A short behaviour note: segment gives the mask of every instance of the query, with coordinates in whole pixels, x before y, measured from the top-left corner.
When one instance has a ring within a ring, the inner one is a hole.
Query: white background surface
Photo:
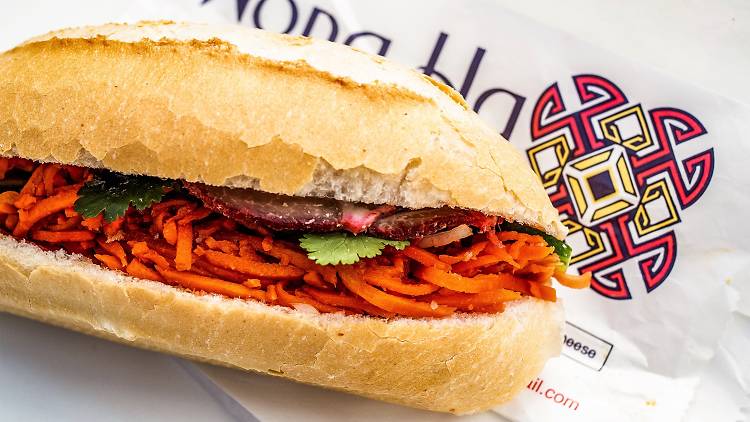
[[[145,421],[171,419],[202,420],[233,420],[232,415],[194,380],[175,359],[110,343],[6,315],[0,315],[0,420],[133,420]],[[750,70],[750,1],[686,1],[672,0],[656,2],[642,0],[605,2],[590,0],[516,2],[509,0],[497,0],[513,10],[628,58],[642,62],[678,78],[747,103],[750,93],[747,75]],[[70,1],[27,1],[23,2],[5,2],[0,13],[0,49],[8,48],[28,37],[61,26],[84,24],[70,9]],[[87,16],[119,16],[148,17],[148,10],[134,14],[129,10],[126,1],[79,1],[75,4],[86,8]],[[270,384],[255,380],[259,394],[266,391]]]

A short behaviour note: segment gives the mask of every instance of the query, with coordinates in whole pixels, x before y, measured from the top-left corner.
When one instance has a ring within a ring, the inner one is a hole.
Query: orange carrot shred
[[[306,304],[312,306],[320,312],[337,312],[341,310],[330,305],[326,305],[308,297],[302,297],[288,293],[285,289],[285,282],[280,282],[275,285],[275,289],[279,302],[284,305],[293,307],[294,304]]]
[[[115,270],[119,270],[123,268],[123,265],[120,260],[116,257],[111,255],[101,254],[94,254],[94,257],[103,263],[109,268]]]
[[[37,189],[37,185],[42,182],[44,169],[46,165],[40,165],[35,168],[30,177],[19,193],[22,195],[25,194],[34,195]]]
[[[207,250],[204,257],[212,264],[249,275],[254,277],[258,277],[274,279],[296,279],[301,278],[304,274],[304,270],[296,267],[252,261],[242,258],[216,251]]]
[[[521,268],[521,266],[510,254],[505,246],[506,245],[501,244],[498,246],[492,243],[485,249],[487,253],[491,254],[501,259],[502,261],[507,263],[516,268]]]
[[[441,317],[451,315],[456,308],[442,305],[434,306],[430,303],[426,303],[389,294],[369,285],[359,277],[361,276],[356,271],[349,268],[339,270],[340,277],[343,283],[348,289],[368,302],[384,310],[407,316],[420,317]]]
[[[233,242],[225,240],[216,240],[212,237],[208,236],[204,241],[204,242],[208,248],[221,251],[228,254],[234,254],[238,252],[239,248],[237,244]]]
[[[107,243],[107,242],[101,239],[97,239],[97,244],[111,255],[117,257],[120,261],[123,267],[128,264],[127,259],[127,255],[123,247],[119,242],[115,241]]]
[[[473,294],[459,293],[439,294],[428,296],[425,300],[433,300],[440,304],[450,306],[456,307],[463,310],[471,310],[484,307],[502,302],[516,300],[521,298],[521,293],[506,289],[499,289]]]
[[[451,269],[450,265],[438,259],[438,257],[431,253],[415,246],[410,245],[405,248],[402,252],[404,255],[424,265],[429,266],[435,267],[447,271]]]
[[[433,267],[421,267],[414,272],[416,277],[434,284],[457,292],[472,293],[476,293],[510,287],[514,281],[520,280],[524,283],[527,283],[511,274],[503,274],[481,275],[469,278],[455,273],[446,272]]]
[[[143,260],[149,261],[155,264],[155,265],[167,268],[169,267],[169,263],[166,258],[165,258],[155,251],[149,248],[146,242],[133,242],[131,246],[131,253],[137,257]]]
[[[152,212],[153,220],[153,224],[151,228],[152,232],[157,233],[162,233],[163,231],[163,221],[166,216],[167,216],[167,212],[165,209],[164,211],[157,213]]]
[[[7,216],[7,217],[4,224],[7,229],[13,231],[18,222],[18,214],[11,214]]]
[[[348,308],[350,309],[363,311],[371,315],[380,316],[386,318],[390,318],[396,315],[394,312],[390,312],[377,307],[358,297],[336,293],[330,291],[314,289],[314,288],[305,287],[301,289],[309,295],[320,302],[331,306]]]
[[[103,213],[99,213],[96,217],[87,218],[82,221],[81,225],[86,228],[93,231],[98,231],[101,229],[103,222]]]
[[[178,226],[177,231],[175,266],[178,270],[183,271],[189,270],[192,264],[193,234],[192,224],[188,222],[185,224],[181,222]]]
[[[486,234],[487,238],[491,244],[499,248],[502,248],[503,246],[502,242],[499,239],[496,232],[494,231],[488,231]]]
[[[128,274],[137,278],[163,282],[164,280],[159,273],[145,266],[142,262],[137,259],[133,259],[126,267],[126,271]]]
[[[95,234],[88,231],[52,231],[36,230],[31,232],[32,239],[40,241],[53,243],[72,242],[80,242],[95,239]]]
[[[78,217],[71,217],[66,219],[62,214],[58,218],[59,223],[50,225],[49,224],[46,228],[51,231],[59,231],[70,230],[77,227],[81,223],[81,219]]]
[[[530,235],[530,234],[512,231],[503,231],[497,234],[497,238],[501,241],[508,241],[512,240],[517,241],[523,241],[530,244],[541,245],[546,245],[546,243],[542,237],[538,235]]]
[[[331,266],[322,266],[317,264],[313,261],[304,253],[280,246],[280,242],[274,242],[269,245],[263,246],[264,241],[249,235],[244,241],[254,246],[265,253],[278,259],[282,262],[301,268],[308,271],[314,271],[320,274],[326,282],[335,287],[338,281],[335,269]]]
[[[587,288],[590,286],[592,275],[589,271],[581,275],[576,276],[576,275],[567,274],[562,267],[558,267],[554,272],[554,276],[557,281],[564,286],[576,289],[580,289]]]
[[[556,301],[556,292],[554,288],[537,283],[530,283],[530,291],[533,296],[549,301],[554,302]]]
[[[55,185],[55,177],[60,169],[60,166],[52,165],[48,165],[43,171],[43,177],[42,175],[44,190],[48,196],[53,193]]]
[[[11,204],[18,198],[19,194],[18,192],[12,191],[6,191],[1,193],[0,194],[0,203],[6,203]]]
[[[303,279],[306,283],[321,289],[325,289],[329,287],[324,282],[320,274],[316,272],[312,271],[307,271],[303,277]]]
[[[116,236],[120,232],[125,221],[124,217],[119,217],[111,222],[104,224],[103,229],[104,233],[108,238],[112,238]]]
[[[484,255],[468,261],[463,261],[452,266],[453,272],[460,273],[464,273],[473,269],[498,263],[504,261],[500,257],[493,255]]]
[[[13,204],[16,208],[21,209],[27,209],[34,205],[37,201],[37,197],[27,193],[19,195]]]
[[[164,224],[163,231],[163,236],[166,241],[171,245],[175,245],[177,242],[177,224],[173,219]]]
[[[194,210],[193,210],[184,216],[178,219],[178,223],[183,224],[191,223],[191,222],[200,220],[207,217],[211,214],[211,210],[207,208],[199,208]]]
[[[262,250],[267,252],[271,250],[273,245],[273,240],[270,236],[266,236],[263,238],[262,245]]]
[[[258,288],[262,285],[260,280],[258,279],[248,279],[241,284],[245,285],[246,287],[253,288]]]
[[[157,270],[165,279],[188,289],[199,290],[212,293],[221,294],[229,297],[246,298],[250,297],[253,293],[249,288],[240,284],[230,282],[214,278],[195,274],[188,272],[176,271],[166,268],[157,266]]]
[[[407,283],[403,281],[398,277],[394,277],[375,268],[367,268],[364,273],[364,280],[369,284],[380,287],[387,291],[391,291],[410,296],[423,296],[435,292],[439,287],[429,283]]]
[[[266,295],[268,299],[271,303],[274,303],[278,301],[278,296],[276,290],[276,285],[271,285],[267,286],[267,291]]]

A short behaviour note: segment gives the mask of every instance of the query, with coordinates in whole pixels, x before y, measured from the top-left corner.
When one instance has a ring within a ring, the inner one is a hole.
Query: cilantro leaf
[[[308,257],[320,265],[337,264],[352,264],[363,258],[371,258],[380,255],[385,246],[392,246],[400,250],[409,245],[409,241],[398,241],[382,239],[363,235],[354,235],[342,232],[323,234],[305,234],[300,240],[300,246],[308,252]]]
[[[79,197],[73,208],[84,218],[96,217],[99,213],[104,212],[104,218],[107,222],[111,222],[124,215],[131,203],[138,210],[142,210],[161,200],[168,188],[172,187],[173,182],[149,176],[133,176],[114,173],[104,173],[87,182],[78,192]]]
[[[516,223],[506,221],[501,224],[501,229],[505,231],[514,231],[534,235],[538,235],[544,238],[548,245],[554,247],[556,253],[559,257],[562,264],[566,267],[569,265],[572,254],[572,248],[565,242],[545,233],[543,231]]]

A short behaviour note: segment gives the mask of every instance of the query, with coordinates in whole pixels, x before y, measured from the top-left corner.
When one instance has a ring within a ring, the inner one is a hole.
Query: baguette
[[[550,282],[553,274],[566,285],[587,286],[586,276],[566,276],[555,245],[567,230],[523,156],[478,117],[455,91],[425,76],[372,55],[332,43],[235,27],[161,22],[144,22],[66,29],[38,37],[0,55],[0,157],[3,176],[14,165],[31,174],[22,190],[0,196],[0,249],[0,310],[130,345],[429,410],[462,414],[477,412],[510,400],[560,351],[563,313]],[[278,230],[230,211],[221,198],[227,190],[287,204],[290,196],[324,201],[381,215],[423,211],[467,219],[429,234],[407,236],[408,251],[397,237],[378,258],[345,269],[400,268],[399,277],[353,285],[345,279],[335,284],[342,267],[315,265],[286,234],[279,236],[285,251],[263,249]],[[116,222],[81,214],[71,205],[82,186],[106,172],[172,179],[173,202],[195,206],[160,215],[131,208]],[[218,250],[208,253],[210,265],[191,270],[191,263],[213,246],[179,218],[214,219],[228,239],[210,239]],[[351,307],[317,303],[307,292],[333,292]],[[232,236],[253,236],[256,250],[245,256]],[[465,275],[452,272],[451,262],[469,261],[486,249],[483,263],[464,262]],[[527,227],[522,232],[500,233],[502,220]],[[425,236],[433,235],[433,253],[414,247]],[[163,242],[171,255],[149,249],[148,240]],[[245,299],[229,298],[210,288],[221,285]],[[433,266],[429,279],[413,280],[421,273],[412,269]],[[511,244],[514,252],[537,256],[520,261],[509,254]],[[282,269],[284,281],[272,280],[277,269]],[[140,278],[127,275],[132,263]],[[265,275],[242,275],[262,268]],[[37,202],[49,208],[30,211]],[[278,289],[288,296],[276,302]],[[466,246],[461,256],[447,256]]]

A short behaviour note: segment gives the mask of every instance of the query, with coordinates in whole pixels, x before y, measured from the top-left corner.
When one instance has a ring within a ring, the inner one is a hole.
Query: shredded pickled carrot
[[[365,270],[363,277],[365,281],[369,284],[383,288],[386,291],[390,291],[410,296],[423,296],[434,292],[441,287],[430,283],[407,283],[398,278],[378,269],[378,267],[372,267]]]
[[[108,239],[117,236],[119,232],[120,232],[125,221],[123,217],[120,217],[109,223],[104,223],[103,227],[103,231],[105,235],[106,235]]]
[[[209,236],[203,242],[211,249],[220,251],[228,254],[232,254],[237,253],[239,249],[238,245],[234,242],[222,240],[216,240]]]
[[[13,232],[14,237],[24,237],[30,228],[36,223],[42,219],[73,205],[78,197],[76,191],[66,191],[43,199],[35,204],[28,211],[22,210],[19,211],[19,222]]]
[[[578,289],[587,288],[590,286],[592,275],[591,277],[591,273],[586,273],[578,276],[569,274],[557,267],[553,274],[556,280],[561,284],[567,287]]]
[[[165,200],[143,211],[128,209],[125,216],[107,223],[101,215],[84,219],[73,208],[79,188],[94,175],[85,168],[47,164],[37,164],[27,160],[0,158],[0,180],[14,168],[31,173],[21,190],[0,192],[0,231],[8,229],[15,236],[43,242],[45,248],[56,247],[84,255],[111,269],[125,272],[133,277],[161,282],[191,290],[199,294],[211,293],[287,306],[306,304],[322,312],[342,312],[377,316],[442,317],[457,312],[502,312],[506,302],[529,296],[551,301],[556,300],[556,291],[551,284],[553,278],[566,287],[583,288],[590,286],[591,274],[575,275],[567,274],[554,250],[541,236],[493,230],[490,226],[459,243],[433,248],[406,247],[402,252],[388,247],[379,257],[362,260],[355,265],[321,266],[310,259],[297,243],[277,238],[266,229],[252,225],[240,229],[234,221],[212,212],[196,201],[175,191]]]
[[[241,283],[244,285],[250,288],[260,288],[262,285],[261,280],[257,279],[248,279],[245,281]]]
[[[320,274],[316,272],[312,271],[307,271],[303,277],[303,280],[308,284],[315,287],[322,289],[326,289],[329,287],[324,282]]]
[[[267,287],[266,294],[267,300],[271,303],[276,303],[278,300],[278,296],[276,292],[276,286],[277,285],[273,284]]]
[[[230,297],[245,298],[249,297],[254,294],[249,288],[241,284],[230,282],[215,278],[194,274],[189,272],[177,271],[157,266],[157,271],[167,280],[180,285],[185,288],[220,294]]]
[[[474,294],[459,293],[441,294],[434,294],[425,299],[433,300],[439,304],[458,308],[464,310],[472,311],[476,309],[481,309],[487,306],[493,305],[498,303],[516,300],[521,298],[521,293],[507,289],[497,289]]]
[[[356,271],[348,268],[339,271],[343,284],[351,291],[373,305],[390,312],[392,312],[402,315],[416,317],[438,317],[451,315],[456,309],[452,307],[422,302],[389,294],[367,284]]]
[[[504,261],[501,257],[494,255],[485,255],[472,259],[472,260],[460,262],[452,266],[452,271],[458,273],[462,274],[468,271],[481,267],[487,266],[498,263]]]
[[[32,239],[40,241],[53,243],[74,242],[80,242],[90,240],[92,240],[97,236],[93,233],[85,230],[71,231],[52,231],[36,230],[31,233]]]
[[[455,273],[447,272],[441,270],[434,267],[423,267],[415,270],[415,276],[425,281],[457,292],[472,293],[477,293],[505,288],[513,283],[514,280],[523,280],[511,274],[503,274],[483,275],[472,277],[465,277]]]
[[[148,267],[141,262],[137,259],[133,259],[126,267],[126,272],[131,275],[138,278],[146,279],[150,280],[163,282],[164,280],[159,273]]]
[[[171,245],[175,245],[177,242],[177,225],[176,221],[172,220],[164,224],[163,231],[162,233],[165,240]]]
[[[51,195],[54,191],[56,178],[55,177],[62,167],[59,166],[46,166],[43,171],[42,180],[44,190],[47,195]]]
[[[467,248],[463,251],[455,255],[439,255],[438,258],[442,261],[452,265],[460,262],[464,262],[476,257],[488,246],[488,241],[480,241]]]
[[[135,256],[142,260],[149,261],[156,265],[167,269],[170,265],[168,260],[161,255],[155,251],[149,248],[146,242],[134,242],[130,245],[131,247],[131,253]]]
[[[368,314],[388,318],[395,316],[395,313],[386,311],[371,304],[358,297],[351,296],[344,294],[304,287],[303,286],[303,291],[311,296],[320,302],[331,306],[348,308],[349,309],[362,311]]]
[[[285,289],[286,282],[283,281],[276,284],[276,292],[280,303],[287,306],[292,306],[295,304],[305,304],[313,306],[316,309],[321,312],[326,312],[331,313],[341,311],[338,308],[318,302],[318,301],[309,297],[294,295],[288,293]]]
[[[103,254],[94,254],[94,257],[106,265],[109,269],[120,270],[124,267],[121,262],[117,257],[111,255]]]
[[[42,182],[45,165],[40,165],[34,169],[30,177],[27,182],[22,188],[19,193],[22,195],[26,194],[30,195],[34,195],[37,189],[37,186]]]
[[[19,196],[19,193],[14,191],[6,191],[1,193],[0,194],[0,203],[7,205],[12,205],[16,200]]]
[[[18,220],[18,214],[11,214],[6,217],[5,222],[4,224],[7,229],[11,231],[14,229],[17,224]]]
[[[192,225],[188,223],[186,224],[181,221],[178,225],[177,234],[175,266],[178,270],[183,271],[190,270],[192,265],[193,233]]]
[[[103,241],[102,239],[98,239],[97,244],[103,249],[111,255],[119,259],[120,262],[123,267],[128,265],[127,255],[123,247],[120,243],[116,241],[110,242]]]
[[[81,222],[80,217],[76,216],[67,218],[62,215],[57,218],[58,224],[51,224],[46,228],[52,231],[59,231],[70,230],[76,228]]]
[[[442,261],[435,255],[421,248],[409,245],[402,252],[404,255],[424,265],[428,266],[432,266],[438,268],[442,270],[450,270],[450,265]]]
[[[95,217],[84,219],[81,223],[82,226],[92,231],[99,231],[103,224],[103,214],[100,214]]]
[[[250,261],[231,255],[216,251],[208,250],[204,256],[209,262],[215,265],[243,273],[251,276],[275,279],[297,279],[302,277],[305,272],[300,268],[289,266]]]

